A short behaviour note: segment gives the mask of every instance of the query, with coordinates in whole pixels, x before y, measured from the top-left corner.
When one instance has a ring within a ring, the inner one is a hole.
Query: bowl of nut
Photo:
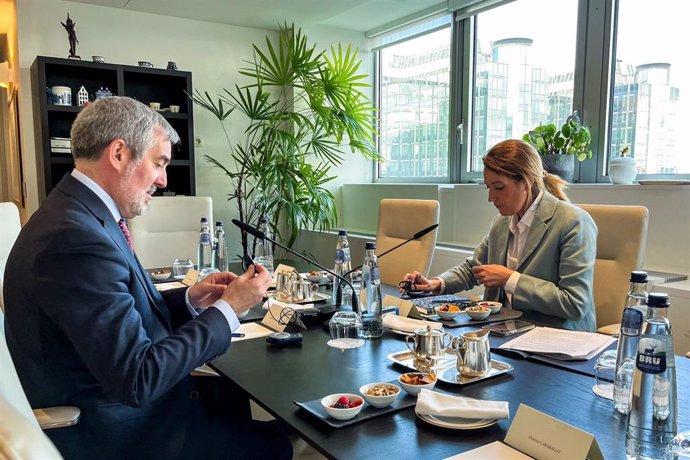
[[[490,314],[496,314],[500,311],[502,307],[502,303],[501,302],[491,301],[481,301],[476,304],[477,306],[486,307],[490,309],[491,310]]]
[[[170,270],[157,270],[159,271],[154,271],[150,273],[151,278],[156,281],[163,281],[167,280],[170,276],[171,272]]]
[[[401,388],[394,384],[378,382],[380,383],[373,383],[362,386],[359,390],[367,403],[376,408],[382,408],[391,404],[399,395],[401,391]]]
[[[329,279],[326,272],[324,271],[312,271],[305,274],[306,279],[313,283],[324,283],[329,281]]]
[[[332,394],[321,399],[321,404],[329,415],[333,418],[339,420],[348,420],[355,417],[362,410],[364,401],[362,397],[354,394]]]
[[[410,372],[401,375],[398,379],[398,381],[404,390],[409,394],[413,396],[417,396],[423,388],[432,389],[435,385],[438,379],[434,373]]]
[[[452,304],[445,304],[435,307],[435,310],[439,317],[444,320],[451,320],[455,318],[461,311],[460,306]]]
[[[473,306],[466,309],[465,312],[469,315],[471,319],[476,320],[483,320],[487,318],[491,314],[491,310],[489,307],[481,306]]]

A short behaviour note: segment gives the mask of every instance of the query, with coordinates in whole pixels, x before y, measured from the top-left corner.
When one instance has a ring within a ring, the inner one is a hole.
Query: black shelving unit
[[[77,104],[77,94],[82,85],[88,91],[91,100],[100,88],[107,88],[115,95],[132,97],[144,103],[159,102],[163,109],[172,105],[180,106],[180,113],[161,112],[180,135],[181,143],[173,147],[173,159],[167,169],[168,183],[167,189],[158,191],[159,194],[195,195],[194,139],[193,124],[193,104],[186,94],[192,92],[192,73],[188,72],[123,65],[38,56],[31,66],[34,120],[39,171],[44,171],[39,180],[39,195],[42,201],[66,173],[72,171],[74,163],[69,153],[51,153],[50,138],[69,138],[71,125],[81,109]],[[55,86],[66,86],[72,88],[72,107],[48,104],[47,89]]]

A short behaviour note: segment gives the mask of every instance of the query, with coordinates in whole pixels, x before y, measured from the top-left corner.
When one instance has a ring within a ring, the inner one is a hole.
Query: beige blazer
[[[524,312],[524,319],[532,319],[546,325],[563,328],[590,331],[596,331],[596,321],[593,294],[593,276],[596,253],[597,227],[588,213],[573,205],[559,200],[546,191],[537,208],[517,269],[521,274],[512,301],[513,308]],[[446,282],[446,292],[456,292],[470,289],[478,284],[470,268],[478,263],[506,265],[510,217],[498,216],[493,222],[488,234],[474,252],[473,259],[468,259],[462,264],[439,275]],[[503,289],[486,288],[484,299],[506,301]]]

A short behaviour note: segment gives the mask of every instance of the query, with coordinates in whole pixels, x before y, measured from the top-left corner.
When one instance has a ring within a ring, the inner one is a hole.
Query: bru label
[[[337,264],[339,263],[343,263],[345,259],[344,255],[344,251],[341,249],[336,249],[335,259],[335,263]]]
[[[666,358],[666,352],[664,344],[659,340],[651,338],[642,338],[639,343],[636,359],[636,367],[641,371],[650,374],[659,374],[665,372],[667,367]]]
[[[371,280],[372,284],[380,284],[380,272],[378,267],[374,267],[371,271]]]
[[[210,245],[211,243],[211,235],[207,233],[202,233],[200,236],[200,243],[203,245]]]

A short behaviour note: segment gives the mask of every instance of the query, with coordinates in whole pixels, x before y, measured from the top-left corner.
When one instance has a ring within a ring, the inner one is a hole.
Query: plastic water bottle
[[[636,357],[640,331],[645,316],[647,312],[647,294],[646,290],[647,278],[647,273],[643,271],[633,271],[630,278],[631,286],[626,298],[626,304],[623,312],[617,350],[617,355],[613,393],[615,410],[626,415],[630,409],[630,385],[632,381],[632,372],[634,368],[632,364],[625,366],[626,363],[633,363]]]
[[[676,374],[671,329],[667,314],[669,306],[668,294],[650,292],[647,303],[648,312],[642,326],[633,375],[631,407],[626,432],[626,454],[628,459],[663,459],[667,447],[677,432],[677,407]]]
[[[352,275],[348,274],[351,269],[351,256],[349,244],[347,237],[347,231],[340,229],[338,240],[336,247],[334,273],[345,278],[352,283]],[[351,305],[352,293],[352,289],[346,284],[334,276],[332,288],[332,300],[335,305],[341,305],[346,306]],[[340,303],[338,303],[338,292],[340,289]]]
[[[373,242],[366,242],[365,251],[364,263],[362,267],[362,276],[360,296],[360,309],[359,313],[362,319],[362,337],[367,338],[380,338],[383,332],[382,317],[382,301],[380,285],[380,273],[377,258],[374,252],[377,245]]]
[[[256,255],[254,261],[255,263],[263,265],[272,276],[274,270],[272,248],[270,241],[261,239],[257,239],[256,244]],[[259,228],[262,233],[269,238],[271,237],[270,227],[266,218],[261,218]]]
[[[227,244],[223,225],[223,221],[217,221],[216,225],[214,241],[213,262],[213,267],[217,269],[221,272],[225,272],[228,271]]]
[[[198,248],[197,259],[197,268],[200,272],[206,268],[212,268],[213,259],[212,254],[212,239],[211,232],[207,218],[202,217],[200,221],[200,231]]]

